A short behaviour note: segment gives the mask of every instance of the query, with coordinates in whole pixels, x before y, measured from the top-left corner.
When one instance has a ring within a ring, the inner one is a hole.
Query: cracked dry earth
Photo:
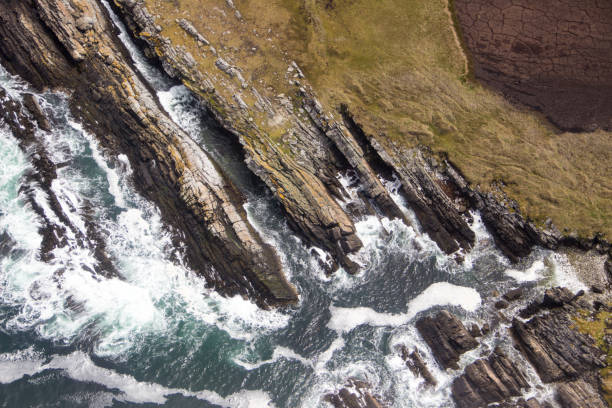
[[[543,0],[535,2],[528,0],[455,0],[454,7],[464,41],[473,58],[473,72],[476,77],[512,99],[542,111],[553,123],[565,130],[579,130],[612,129],[612,23],[612,2],[605,0]]]

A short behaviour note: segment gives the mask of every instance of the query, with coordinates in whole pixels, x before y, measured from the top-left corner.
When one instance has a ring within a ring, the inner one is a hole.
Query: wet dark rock
[[[513,262],[517,262],[523,257],[529,255],[533,246],[538,245],[553,249],[558,246],[561,236],[552,236],[544,231],[539,230],[533,223],[529,222],[517,211],[509,211],[505,205],[499,202],[498,198],[493,193],[485,193],[472,189],[462,175],[449,164],[445,169],[445,174],[450,182],[455,185],[457,191],[469,201],[471,207],[480,211],[483,222],[493,237],[498,248]]]
[[[505,309],[509,307],[509,303],[506,300],[500,299],[494,305],[496,309]]]
[[[555,288],[550,288],[545,291],[544,298],[541,304],[542,307],[551,309],[554,308],[559,308],[575,299],[575,294],[568,289],[564,287],[557,287]]]
[[[506,301],[510,302],[515,301],[522,298],[524,293],[524,288],[520,287],[515,289],[514,289],[507,292],[503,295],[503,297]]]
[[[604,293],[605,289],[604,285],[596,284],[591,287],[591,291],[596,294],[600,294]]]
[[[484,323],[482,327],[481,331],[483,335],[487,335],[491,330],[489,323]]]
[[[470,327],[469,332],[471,336],[475,338],[480,337],[483,335],[483,334],[477,324],[473,323]]]
[[[530,388],[524,376],[508,358],[502,353],[500,349],[496,349],[487,360],[480,359],[466,367],[464,374],[454,380],[452,387],[452,395],[459,408],[470,408],[485,407],[492,403],[501,402],[513,397],[520,396],[522,389]]]
[[[561,383],[557,389],[556,398],[562,408],[605,408],[608,406],[602,399],[596,390],[588,383],[583,380],[578,380],[576,381]]]
[[[520,311],[519,316],[524,319],[530,318],[531,317],[538,313],[541,309],[541,304],[540,302],[532,301],[524,308]]]
[[[477,347],[478,343],[474,337],[469,333],[461,321],[455,316],[444,310],[433,316],[427,316],[420,319],[416,322],[416,326],[420,334],[431,349],[434,356],[438,363],[444,368],[449,368],[458,369],[458,362],[461,355],[466,352]]]
[[[0,233],[0,257],[4,257],[11,253],[17,243],[14,240],[6,231],[4,231]]]
[[[46,131],[51,131],[51,126],[46,116],[43,112],[35,96],[30,93],[25,93],[23,100],[23,104],[34,117],[37,123],[39,128]]]
[[[591,338],[573,329],[574,323],[563,310],[556,310],[543,315],[534,317],[526,323],[514,319],[511,330],[514,337],[521,351],[535,368],[543,382],[547,383],[575,378],[590,375],[605,366],[604,354],[595,345]]]
[[[405,362],[407,366],[414,374],[423,378],[428,385],[435,387],[437,384],[436,378],[432,375],[425,362],[420,354],[419,350],[415,348],[411,354],[405,346],[401,346],[401,355]]]
[[[326,395],[325,400],[330,403],[336,408],[382,408],[382,405],[370,392],[371,387],[368,383],[354,379],[350,379],[347,385],[336,393]]]

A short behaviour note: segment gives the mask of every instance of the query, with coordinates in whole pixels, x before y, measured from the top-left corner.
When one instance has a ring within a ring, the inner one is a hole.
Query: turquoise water
[[[451,407],[448,386],[456,372],[441,373],[414,329],[414,319],[444,305],[469,321],[484,322],[489,312],[482,306],[492,289],[504,290],[523,276],[527,286],[542,278],[577,286],[561,256],[540,250],[514,270],[532,269],[526,276],[511,271],[507,260],[495,249],[476,213],[474,226],[479,241],[462,266],[444,255],[426,235],[399,222],[369,217],[356,224],[365,246],[354,258],[364,267],[356,277],[340,271],[329,277],[320,269],[315,249],[306,247],[289,229],[276,203],[245,167],[239,150],[211,125],[184,87],[172,83],[142,58],[127,36],[121,35],[142,73],[157,91],[159,99],[174,121],[201,144],[246,194],[248,215],[265,240],[276,247],[290,279],[300,290],[300,304],[291,308],[264,312],[243,298],[225,298],[206,288],[203,280],[182,263],[182,249],[175,246],[154,205],[138,195],[132,185],[127,158],[109,156],[69,113],[65,96],[54,92],[36,95],[53,124],[53,133],[38,132],[56,163],[64,163],[52,188],[73,225],[85,230],[85,216],[93,218],[120,276],[107,278],[93,273],[96,260],[89,249],[70,236],[65,246],[54,249],[55,259],[45,264],[38,257],[40,221],[19,191],[28,181],[22,176],[32,169],[27,153],[22,152],[7,127],[0,125],[0,232],[5,232],[15,241],[11,252],[0,259],[0,407],[115,407],[142,406],[195,407],[325,407],[323,396],[340,388],[351,376],[366,380],[394,407]],[[395,348],[400,344],[419,347],[440,383],[436,389],[425,389],[401,361]],[[28,85],[0,70],[0,84],[18,99]],[[35,185],[27,186],[38,192],[36,202],[47,209],[45,194]],[[384,181],[396,200],[402,204],[394,181]],[[348,187],[351,174],[340,174],[339,179]],[[461,360],[463,365],[477,357],[477,351]],[[492,341],[506,345],[504,335]]]

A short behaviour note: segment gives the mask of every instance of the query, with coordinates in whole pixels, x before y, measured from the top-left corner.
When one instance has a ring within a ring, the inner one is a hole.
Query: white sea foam
[[[31,376],[46,370],[61,370],[63,374],[74,380],[82,382],[91,382],[102,385],[111,390],[120,391],[112,397],[120,402],[165,404],[168,396],[178,394],[188,397],[193,397],[226,407],[237,408],[273,407],[269,397],[266,393],[256,390],[243,390],[225,397],[211,391],[205,390],[194,392],[178,388],[168,388],[156,383],[140,381],[129,375],[119,373],[96,365],[87,354],[79,351],[66,355],[55,355],[47,362],[39,355],[30,348],[12,353],[0,354],[0,383],[7,384],[18,380],[27,375]]]
[[[332,358],[334,354],[337,350],[341,350],[345,345],[344,339],[339,335],[330,345],[327,349],[315,357],[313,363],[315,367],[316,371],[321,371],[325,366]]]
[[[505,274],[518,282],[540,282],[547,286],[563,286],[575,291],[586,289],[586,285],[580,281],[576,272],[565,254],[561,254],[546,250],[537,249],[533,256],[535,259],[531,265],[524,271],[512,268],[506,269]]]
[[[543,272],[545,271],[546,267],[542,260],[535,260],[530,267],[523,271],[515,269],[507,269],[505,272],[506,275],[512,278],[518,282],[528,282],[537,281],[543,278]]]
[[[157,209],[136,194],[128,179],[132,171],[124,157],[120,157],[112,169],[94,138],[68,116],[67,125],[54,130],[45,144],[56,161],[70,159],[75,155],[92,160],[107,180],[106,189],[123,211],[111,218],[95,207],[99,229],[106,235],[107,250],[115,261],[122,277],[106,279],[92,274],[96,261],[91,252],[74,241],[53,251],[55,258],[50,264],[36,261],[36,254],[41,240],[36,227],[36,215],[20,201],[17,193],[19,177],[29,166],[9,132],[3,128],[0,150],[6,149],[6,159],[0,166],[0,199],[8,212],[0,217],[0,223],[17,241],[20,248],[28,251],[19,259],[2,259],[3,272],[1,282],[6,291],[3,301],[21,306],[21,312],[5,324],[13,330],[36,329],[43,337],[69,343],[86,327],[94,324],[98,339],[95,350],[100,355],[116,356],[130,350],[144,333],[170,330],[183,319],[198,321],[202,324],[215,326],[239,339],[249,339],[286,325],[290,316],[276,311],[263,311],[254,304],[239,297],[225,298],[205,287],[204,281],[179,262],[172,260],[172,254],[178,255],[169,233],[164,227]],[[98,190],[91,196],[92,182],[76,169],[65,167],[59,171],[53,187],[63,209],[73,224],[85,232],[85,225],[81,212],[82,196],[90,195],[91,200],[97,200]],[[60,225],[46,202],[46,196],[42,193],[37,196],[46,214]],[[45,109],[68,109],[48,102],[43,94],[41,103]]]
[[[471,288],[454,285],[446,282],[439,282],[431,285],[409,303],[408,312],[413,316],[434,306],[459,306],[469,312],[475,312],[481,304],[481,296],[475,289]]]
[[[140,381],[129,375],[119,373],[96,365],[85,353],[78,351],[67,355],[57,355],[52,357],[51,361],[45,364],[38,365],[31,374],[50,369],[60,370],[68,377],[79,382],[91,382],[102,385],[111,390],[119,390],[118,394],[114,395],[114,399],[122,402],[164,404],[168,396],[178,394],[188,397],[193,397],[226,407],[237,408],[273,407],[268,395],[261,391],[243,390],[237,393],[224,397],[212,391],[205,390],[194,392],[179,388],[168,388],[156,383]]]
[[[7,126],[0,126],[0,162],[0,231],[7,231],[11,226],[11,236],[26,249],[33,250],[40,246],[41,238],[38,232],[39,223],[34,213],[24,205],[19,196],[19,183],[23,174],[32,168],[29,164]]]
[[[33,375],[40,371],[44,363],[44,359],[30,347],[30,348],[11,353],[0,354],[0,383],[7,384],[18,380],[27,375]]]
[[[271,358],[267,360],[259,361],[254,363],[250,363],[245,361],[240,358],[234,358],[233,361],[237,364],[248,370],[253,370],[265,365],[274,363],[283,358],[289,360],[293,360],[298,361],[307,366],[312,366],[312,362],[300,355],[294,351],[286,347],[281,346],[277,346],[274,350]]]
[[[439,282],[431,285],[422,293],[408,303],[408,312],[400,314],[382,313],[366,307],[347,308],[331,306],[330,310],[332,315],[327,327],[340,333],[349,331],[360,325],[367,324],[371,326],[398,326],[406,324],[420,312],[435,306],[446,306],[450,305],[462,307],[466,311],[473,312],[481,305],[481,296],[474,288],[463,287],[444,282]]]

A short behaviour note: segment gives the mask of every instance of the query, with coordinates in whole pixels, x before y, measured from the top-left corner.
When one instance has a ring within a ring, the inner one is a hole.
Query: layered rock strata
[[[524,390],[530,387],[524,376],[500,349],[496,349],[487,359],[479,359],[466,367],[464,373],[453,381],[452,388],[452,394],[459,408],[466,408],[486,406],[492,403],[501,402],[511,398],[521,396]]]
[[[432,350],[433,354],[440,365],[444,368],[448,368],[459,369],[458,362],[461,354],[478,347],[478,342],[468,331],[463,324],[458,318],[447,311],[443,310],[433,317],[427,316],[420,319],[416,322],[416,326],[421,336]]]
[[[288,62],[289,68],[296,75],[287,78],[293,88],[291,95],[271,95],[267,87],[244,79],[239,63],[230,63],[220,47],[213,43],[205,47],[203,42],[191,34],[199,53],[197,58],[161,34],[162,28],[156,25],[156,19],[148,11],[143,1],[117,0],[120,12],[136,37],[148,45],[148,55],[159,59],[167,74],[180,80],[197,95],[208,109],[227,130],[236,135],[244,147],[247,164],[273,191],[287,213],[290,222],[308,241],[329,251],[340,264],[352,272],[357,266],[346,256],[362,247],[355,233],[354,221],[335,199],[346,196],[336,179],[337,171],[349,168],[358,175],[364,195],[382,215],[407,220],[382,184],[374,168],[381,164],[396,174],[402,183],[402,191],[423,227],[445,252],[451,253],[461,248],[470,248],[474,241],[474,235],[463,216],[432,174],[421,152],[417,149],[407,151],[387,149],[374,138],[364,135],[347,110],[339,109],[340,114],[322,106],[297,64]],[[212,57],[216,59],[213,68],[205,69],[195,60]],[[275,140],[279,132],[282,142]],[[233,20],[230,24],[241,24]]]
[[[443,368],[459,369],[457,362],[461,354],[468,350],[481,346],[482,357],[467,365],[459,376],[454,379],[451,388],[453,398],[458,408],[477,408],[497,404],[502,407],[549,407],[550,401],[525,400],[517,399],[534,387],[522,367],[527,362],[532,365],[542,381],[555,386],[554,400],[563,408],[585,407],[602,408],[606,406],[602,396],[608,396],[609,390],[602,375],[608,363],[604,350],[609,350],[609,336],[605,336],[596,342],[588,335],[580,331],[577,323],[579,316],[596,315],[603,310],[607,317],[609,309],[602,301],[606,299],[606,295],[594,291],[589,296],[582,292],[574,293],[565,288],[549,288],[539,302],[533,302],[519,314],[528,321],[514,317],[508,329],[520,356],[509,357],[497,346],[491,353],[485,345],[480,345],[467,331],[459,319],[446,311],[442,311],[432,317],[421,318],[417,323],[419,332],[430,348],[434,357]],[[511,301],[525,294],[520,289],[507,292],[504,296]],[[587,327],[599,324],[609,325],[609,322],[598,323],[589,321]],[[408,350],[402,353],[407,356]],[[585,317],[595,319],[600,317]]]
[[[307,78],[296,63],[287,59],[288,70],[284,79],[290,92],[274,95],[274,87],[257,80],[257,68],[240,66],[240,61],[232,60],[232,48],[224,45],[224,39],[205,38],[190,21],[177,20],[176,27],[166,21],[163,26],[156,25],[160,18],[149,13],[147,1],[117,0],[118,10],[127,23],[135,37],[145,43],[148,56],[158,60],[169,75],[182,81],[203,103],[221,125],[237,137],[244,147],[247,164],[275,194],[287,214],[290,224],[310,243],[324,248],[347,270],[354,271],[358,268],[347,255],[362,246],[354,231],[355,216],[336,200],[346,196],[335,177],[339,170],[351,169],[358,175],[363,198],[372,202],[381,215],[407,220],[379,181],[379,174],[395,175],[401,183],[401,192],[427,234],[447,253],[472,247],[475,237],[468,224],[470,208],[477,209],[501,250],[514,262],[527,255],[535,244],[555,249],[561,243],[571,243],[553,228],[539,228],[523,218],[516,203],[501,194],[484,193],[473,187],[447,162],[437,163],[426,149],[405,146],[384,136],[364,133],[362,124],[357,122],[347,105],[332,107],[321,104]],[[210,18],[240,32],[247,27],[243,20],[219,10],[213,13],[202,13],[203,18]],[[180,35],[183,30],[188,40]],[[200,25],[208,26],[204,19]]]
[[[24,1],[10,0],[0,3],[0,62],[10,71],[18,74],[40,89],[48,87],[66,89],[70,94],[71,107],[75,115],[84,121],[99,137],[104,146],[127,155],[134,170],[137,188],[158,205],[166,221],[176,228],[178,237],[186,244],[188,259],[206,278],[208,283],[226,294],[241,293],[253,297],[262,306],[296,302],[297,293],[284,277],[279,259],[272,248],[262,241],[247,219],[241,195],[216,167],[204,151],[167,116],[140,76],[134,70],[126,56],[127,52],[114,34],[114,29],[101,3],[91,0],[32,0]]]
[[[106,246],[94,222],[88,217],[84,217],[86,231],[81,230],[73,224],[60,203],[52,186],[53,182],[57,179],[57,165],[52,160],[38,132],[48,132],[51,126],[48,119],[42,111],[36,97],[29,93],[24,95],[23,104],[12,96],[0,86],[0,123],[7,126],[17,140],[21,149],[31,160],[32,168],[26,171],[19,193],[25,197],[29,204],[40,220],[39,233],[43,238],[39,253],[40,258],[47,263],[54,258],[53,249],[69,245],[69,235],[75,239],[77,245],[94,253],[97,263],[95,272],[101,275],[110,276],[117,276],[117,271],[112,261],[106,251]],[[41,189],[44,193],[49,210],[52,214],[48,213],[37,199],[36,189]],[[84,208],[91,207],[90,203],[85,202]]]

